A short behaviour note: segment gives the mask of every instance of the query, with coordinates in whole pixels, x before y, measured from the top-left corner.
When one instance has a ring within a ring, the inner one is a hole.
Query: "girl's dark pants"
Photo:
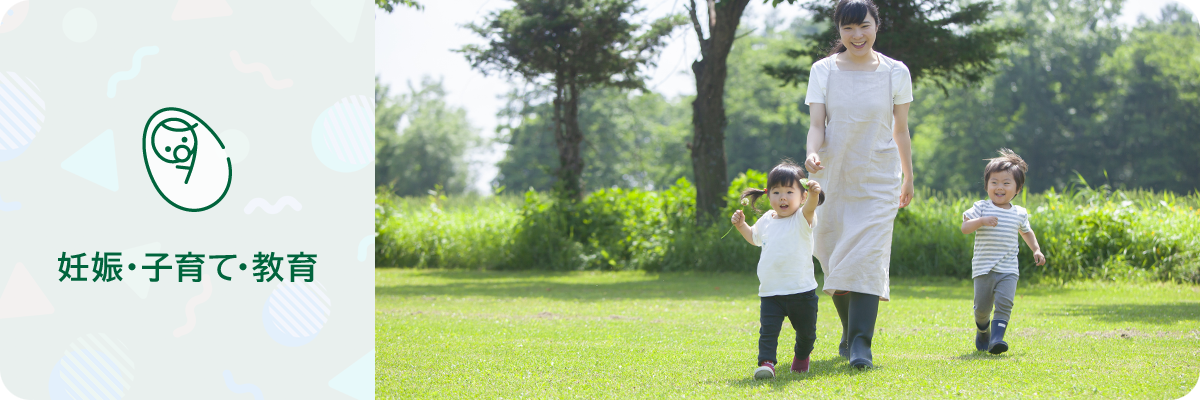
[[[789,321],[796,332],[795,356],[800,359],[804,359],[808,357],[813,349],[816,338],[815,332],[818,307],[818,297],[815,289],[807,292],[787,295],[761,297],[759,350],[758,361],[770,361],[777,365],[776,351],[778,343],[778,339],[785,316]]]

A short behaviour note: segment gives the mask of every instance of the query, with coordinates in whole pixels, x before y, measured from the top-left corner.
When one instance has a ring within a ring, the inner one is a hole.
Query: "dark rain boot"
[[[987,328],[989,324],[985,323],[982,325],[977,324],[977,334],[975,340],[975,344],[978,351],[987,351],[989,346],[990,338],[990,333]]]
[[[850,352],[850,365],[860,369],[873,367],[872,359],[871,346],[874,328],[878,312],[879,297],[875,295],[851,292],[849,301],[848,320]]]
[[[838,350],[839,353],[843,358],[850,359],[849,339],[849,334],[847,325],[848,319],[849,300],[850,292],[844,292],[840,294],[836,293],[831,297],[837,311],[842,327],[842,335]]]
[[[1003,339],[1004,334],[1007,327],[1007,321],[1001,320],[993,320],[991,326],[991,336],[988,348],[988,352],[992,354],[1000,354],[1008,350],[1009,346]]]

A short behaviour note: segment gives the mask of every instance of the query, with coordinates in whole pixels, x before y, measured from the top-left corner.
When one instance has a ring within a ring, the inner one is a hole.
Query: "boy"
[[[1021,158],[1009,149],[1000,149],[1000,157],[990,159],[985,169],[984,177],[988,198],[974,203],[972,208],[963,213],[962,234],[976,233],[972,263],[972,277],[974,281],[974,307],[976,325],[978,329],[975,341],[977,351],[987,351],[992,354],[1000,354],[1008,350],[1008,344],[1002,339],[1009,321],[1019,273],[1017,260],[1018,248],[1017,236],[1021,237],[1033,251],[1036,265],[1043,265],[1045,260],[1029,222],[1029,213],[1022,207],[1010,203],[1023,187],[1027,165]],[[994,319],[988,322],[994,303],[995,309]]]

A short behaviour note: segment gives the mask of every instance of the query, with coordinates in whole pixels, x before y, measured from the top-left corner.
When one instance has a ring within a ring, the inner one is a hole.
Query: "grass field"
[[[376,395],[380,398],[742,398],[765,396],[772,398],[1044,398],[1089,397],[1177,398],[1191,391],[1200,376],[1200,286],[1171,284],[1070,283],[1064,286],[1020,285],[1007,338],[1012,350],[999,356],[974,352],[970,281],[961,278],[894,279],[891,302],[882,303],[874,340],[875,370],[853,371],[835,350],[841,329],[829,297],[822,295],[811,372],[800,375],[788,373],[794,332],[786,323],[780,338],[778,378],[756,382],[751,375],[757,355],[758,319],[757,278],[752,274],[653,274],[641,272],[495,272],[387,269],[376,269]]]

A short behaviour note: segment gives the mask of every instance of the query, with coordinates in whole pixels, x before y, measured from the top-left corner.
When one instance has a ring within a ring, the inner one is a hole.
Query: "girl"
[[[796,333],[795,355],[791,365],[792,372],[808,372],[810,356],[816,337],[815,332],[818,303],[812,257],[812,227],[816,222],[814,213],[817,206],[823,202],[824,196],[817,181],[807,181],[806,188],[801,167],[786,160],[768,173],[767,190],[747,189],[740,197],[752,204],[764,194],[768,194],[772,210],[761,217],[753,227],[747,226],[742,210],[736,210],[730,221],[749,243],[763,247],[757,269],[760,282],[759,295],[761,300],[758,366],[754,373],[756,379],[772,379],[775,374],[777,340],[785,317],[789,319]],[[818,201],[806,201],[813,193],[818,196]]]
[[[893,222],[899,209],[908,204],[914,193],[909,134],[907,123],[909,105],[913,101],[911,77],[906,66],[873,50],[880,23],[878,8],[869,0],[842,0],[837,3],[832,20],[838,28],[840,37],[828,57],[815,62],[811,69],[805,103],[810,105],[811,126],[807,138],[806,168],[831,191],[831,206],[817,211],[822,224],[814,233],[814,253],[824,272],[824,291],[831,295],[843,328],[839,352],[855,368],[873,367],[871,344],[880,300],[889,300],[889,268]]]

